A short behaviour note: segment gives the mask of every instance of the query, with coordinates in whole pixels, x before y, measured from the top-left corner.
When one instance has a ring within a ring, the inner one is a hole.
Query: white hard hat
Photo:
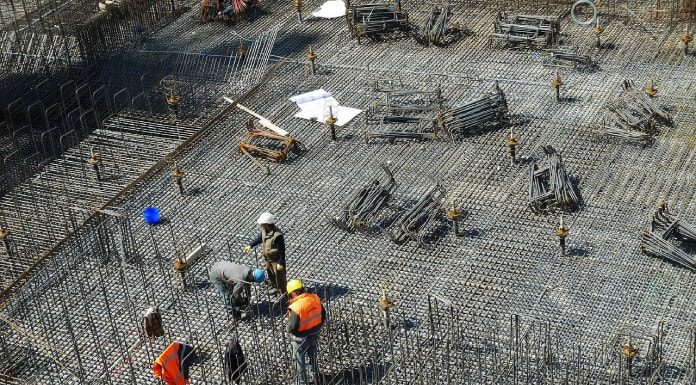
[[[263,212],[259,217],[257,221],[257,224],[261,225],[262,224],[271,224],[271,225],[275,223],[275,219],[274,215],[268,212]]]

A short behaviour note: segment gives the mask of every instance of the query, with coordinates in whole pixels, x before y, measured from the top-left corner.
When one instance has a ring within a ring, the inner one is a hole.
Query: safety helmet
[[[257,283],[262,283],[265,279],[265,275],[266,275],[264,270],[260,268],[258,268],[253,271],[254,281]]]
[[[288,281],[286,287],[286,292],[289,294],[304,288],[302,281],[297,279],[293,279],[293,280]]]
[[[257,221],[257,224],[261,225],[262,224],[269,224],[271,225],[275,223],[275,219],[274,215],[269,212],[263,212],[259,217]]]

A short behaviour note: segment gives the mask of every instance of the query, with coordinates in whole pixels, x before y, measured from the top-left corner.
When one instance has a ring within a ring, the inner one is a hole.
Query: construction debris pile
[[[681,246],[690,245],[693,253],[696,242],[696,226],[678,217],[670,212],[666,203],[663,203],[658,209],[653,216],[651,227],[644,232],[641,242],[641,250],[643,253],[667,260],[677,265],[691,270],[696,271],[696,256],[688,254]]]
[[[500,11],[497,15],[494,25],[494,29],[493,38],[503,42],[508,46],[513,47],[547,48],[556,45],[560,37],[560,20],[556,17],[532,15],[524,15],[510,14]]]
[[[540,162],[535,162],[530,165],[529,188],[529,207],[535,212],[546,212],[558,209],[565,211],[572,211],[578,208],[580,202],[580,198],[571,180],[566,171],[560,155],[556,151],[552,146],[545,146],[541,148],[544,154],[544,159]]]
[[[641,140],[649,140],[659,133],[658,123],[669,126],[673,125],[672,115],[661,107],[657,103],[652,97],[642,90],[636,88],[634,83],[626,79],[623,83],[623,91],[607,102],[601,124],[601,130],[605,135],[628,139]],[[654,88],[648,88],[651,93]]]

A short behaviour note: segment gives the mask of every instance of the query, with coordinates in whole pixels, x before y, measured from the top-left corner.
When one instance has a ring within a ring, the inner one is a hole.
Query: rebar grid
[[[290,274],[334,283],[353,290],[354,306],[335,304],[337,325],[347,323],[354,340],[327,339],[342,360],[332,360],[327,345],[322,345],[322,363],[329,374],[340,372],[345,383],[463,383],[521,382],[529,368],[529,383],[591,382],[649,383],[656,372],[661,383],[688,381],[693,374],[693,340],[689,340],[694,295],[689,273],[638,253],[639,237],[658,201],[673,200],[676,211],[693,221],[694,204],[689,199],[693,177],[686,166],[695,158],[689,138],[693,135],[692,83],[688,71],[694,58],[681,58],[674,32],[663,31],[664,45],[622,21],[608,22],[606,39],[622,49],[598,51],[601,74],[562,73],[568,85],[565,102],[555,105],[549,88],[550,73],[533,53],[487,50],[486,33],[466,39],[451,48],[463,53],[452,59],[450,52],[425,52],[410,42],[365,44],[358,50],[330,50],[348,39],[330,24],[314,23],[293,31],[324,36],[314,47],[320,54],[316,78],[303,76],[303,40],[280,36],[297,63],[283,64],[248,104],[305,141],[309,151],[297,161],[274,167],[271,178],[263,178],[236,153],[234,143],[245,126],[242,117],[231,116],[204,136],[197,138],[176,162],[185,172],[186,195],[181,196],[170,175],[173,163],[164,163],[115,204],[129,221],[100,213],[78,239],[66,243],[60,257],[53,259],[19,292],[6,312],[20,327],[1,334],[21,351],[7,354],[16,375],[41,383],[78,382],[98,372],[106,383],[152,383],[148,365],[172,338],[185,335],[212,357],[194,370],[194,380],[203,384],[221,380],[219,346],[234,329],[226,320],[220,300],[211,288],[203,288],[206,267],[215,259],[239,259],[239,248],[255,234],[254,219],[265,208],[280,213],[280,225],[287,232]],[[541,145],[551,144],[563,154],[565,163],[578,177],[587,206],[569,218],[569,256],[559,258],[553,231],[558,219],[541,217],[525,211],[526,172],[506,160],[504,142],[509,132],[491,131],[452,143],[364,144],[354,134],[364,128],[359,119],[339,133],[339,142],[330,144],[320,125],[292,119],[285,97],[323,86],[348,106],[364,107],[368,104],[371,78],[401,77],[422,90],[441,83],[445,95],[463,101],[498,79],[509,100],[523,157]],[[399,185],[391,210],[414,203],[428,189],[428,172],[438,175],[466,212],[463,224],[468,235],[462,239],[439,235],[428,240],[429,249],[410,244],[391,246],[384,236],[370,238],[331,230],[316,220],[345,198],[347,185],[360,185],[384,159],[392,162]],[[675,124],[647,148],[605,142],[593,136],[593,122],[615,84],[628,76],[640,84],[654,79],[659,87],[658,101],[675,109]],[[291,382],[293,373],[280,318],[259,318],[238,327],[253,365],[247,383]],[[386,286],[397,305],[395,320],[406,318],[418,326],[398,334],[397,355],[391,355],[379,325],[378,289]],[[214,251],[190,272],[192,290],[181,293],[170,265],[174,256],[205,241]],[[141,342],[139,313],[150,304],[176,304],[165,310],[166,341]],[[561,333],[555,336],[540,323],[534,326],[530,345],[518,343],[507,314],[550,320]],[[660,318],[667,320],[663,368],[645,375],[645,366]],[[493,16],[457,10],[454,17],[473,31],[487,31]],[[458,316],[451,317],[429,308],[425,293],[436,293],[456,305]],[[160,206],[168,223],[146,228],[138,214],[150,203]],[[642,345],[630,371],[621,344],[627,334]],[[592,32],[563,24],[578,42],[594,43]],[[458,322],[458,327],[428,328],[429,314]],[[93,212],[94,203],[84,200],[87,211],[69,209],[76,222]],[[30,222],[31,209],[22,209],[21,218],[41,232],[45,221]],[[266,372],[259,365],[270,355],[278,358]],[[454,343],[469,344],[458,361]],[[557,361],[541,359],[548,345]],[[601,346],[612,346],[611,354],[601,354]],[[531,354],[511,354],[528,346]],[[178,45],[191,38],[179,33]],[[292,11],[279,17],[295,21]],[[657,63],[647,52],[663,55]],[[32,364],[23,363],[29,355],[37,357]],[[90,158],[86,145],[79,158]],[[134,121],[140,131],[145,119]],[[68,348],[62,352],[46,343]],[[578,340],[588,345],[577,350]],[[468,339],[456,333],[472,333]]]

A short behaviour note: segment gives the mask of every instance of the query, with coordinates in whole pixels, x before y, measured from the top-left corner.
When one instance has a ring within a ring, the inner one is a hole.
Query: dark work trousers
[[[268,279],[274,288],[278,289],[282,293],[286,293],[286,285],[287,283],[286,278],[286,274],[285,265],[283,270],[279,271],[277,267],[279,263],[267,260],[266,263],[266,270],[268,275]]]

